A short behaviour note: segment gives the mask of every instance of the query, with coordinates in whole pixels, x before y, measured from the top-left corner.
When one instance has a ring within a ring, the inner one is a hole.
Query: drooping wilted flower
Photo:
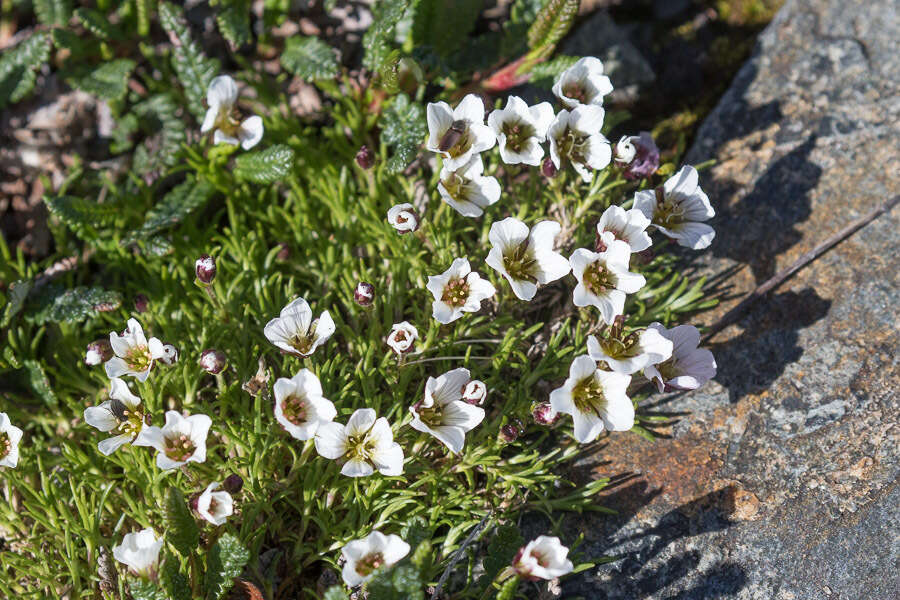
[[[369,580],[378,568],[389,567],[403,559],[410,552],[410,546],[398,536],[393,534],[385,536],[381,532],[374,530],[364,538],[351,541],[342,548],[342,555],[345,561],[342,571],[342,576],[346,586],[355,587]]]
[[[215,491],[221,486],[217,481],[209,484],[205,490],[197,498],[195,510],[199,516],[214,525],[220,525],[224,524],[228,517],[232,515],[234,510],[232,496],[226,491]]]
[[[341,470],[342,474],[352,477],[370,476],[377,469],[382,475],[389,476],[401,475],[403,468],[403,450],[393,439],[393,433],[388,422],[384,417],[376,418],[376,412],[372,409],[356,409],[345,426],[333,421],[320,425],[315,437],[316,450],[323,457],[345,461]]]
[[[162,538],[157,539],[153,529],[147,528],[137,532],[133,532],[125,535],[120,545],[113,547],[113,555],[116,560],[126,565],[135,573],[143,577],[151,577],[155,574],[159,558],[159,554],[164,542]]]
[[[17,466],[19,457],[19,446],[23,433],[21,429],[13,425],[5,412],[0,412],[0,466],[14,468]]]
[[[114,355],[108,339],[101,338],[92,342],[87,345],[84,361],[87,366],[95,366],[110,359]]]
[[[508,280],[516,296],[520,299],[528,301],[533,299],[539,286],[563,278],[570,270],[570,265],[562,255],[553,250],[555,239],[561,228],[558,223],[551,221],[543,221],[536,224],[531,230],[521,221],[511,216],[501,221],[493,223],[490,230],[489,237],[492,247],[486,259],[486,263]]]
[[[457,258],[446,271],[439,275],[429,277],[426,287],[433,294],[433,318],[443,324],[451,323],[467,313],[477,312],[481,307],[481,302],[495,294],[496,290],[490,282],[481,278],[477,272],[473,272],[467,258]]]
[[[615,239],[626,242],[629,246],[632,253],[644,251],[652,245],[652,240],[646,231],[651,222],[641,211],[635,208],[626,211],[619,206],[613,205],[604,211],[597,225],[598,247],[602,241],[602,234],[609,231]]]
[[[609,232],[601,237],[607,249],[602,252],[594,252],[581,248],[574,251],[570,259],[572,270],[578,282],[573,293],[573,303],[580,307],[592,305],[598,308],[604,321],[608,324],[612,323],[615,317],[623,313],[626,295],[638,291],[647,282],[642,275],[628,271],[630,248],[626,242],[615,240]]]
[[[552,88],[554,95],[568,108],[575,108],[580,105],[602,105],[604,96],[613,91],[613,86],[608,76],[604,75],[604,67],[602,61],[594,57],[583,57],[559,75]]]
[[[305,357],[311,355],[321,345],[331,337],[336,327],[328,311],[323,311],[319,318],[314,320],[312,311],[306,300],[301,297],[292,301],[281,310],[279,317],[269,320],[264,329],[264,335],[272,343],[285,352]]]
[[[497,137],[501,158],[505,164],[525,164],[535,166],[540,165],[544,152],[541,144],[545,141],[548,129],[554,118],[553,106],[546,102],[529,107],[526,102],[517,96],[510,96],[507,101],[506,108],[492,111],[488,117],[488,124]]]
[[[216,349],[207,349],[202,352],[199,361],[199,365],[207,372],[214,375],[221,373],[227,363],[226,355],[222,352]]]
[[[430,434],[448,447],[453,454],[458,454],[463,448],[466,433],[478,425],[484,418],[486,411],[463,400],[462,393],[470,378],[470,372],[463,367],[448,372],[436,378],[429,377],[426,383],[424,399],[409,408],[413,418],[409,425],[418,431]]]
[[[513,561],[513,569],[521,577],[528,580],[536,580],[540,579],[551,580],[570,573],[574,568],[573,564],[567,557],[569,549],[563,546],[558,537],[539,536],[518,551]]]
[[[98,443],[98,448],[101,453],[108,456],[124,444],[132,442],[145,425],[145,415],[140,398],[134,395],[123,380],[118,378],[112,378],[110,382],[109,399],[98,406],[85,408],[83,416],[86,423],[102,432],[114,432],[113,437],[105,439]]]
[[[201,127],[201,133],[206,133],[215,128],[213,139],[214,144],[225,143],[233,145],[241,145],[244,150],[248,150],[255,146],[261,140],[264,130],[262,118],[258,116],[252,116],[242,121],[236,107],[238,96],[238,90],[235,82],[228,74],[215,77],[210,83],[207,92],[207,103],[209,107]]]
[[[443,200],[463,216],[476,217],[483,215],[484,208],[495,203],[499,200],[501,191],[499,183],[495,177],[483,176],[483,162],[480,155],[474,155],[465,163],[454,170],[449,169],[446,164],[441,170],[438,190]]]
[[[195,272],[197,280],[204,285],[208,285],[212,283],[216,276],[217,272],[216,260],[208,254],[204,254],[195,261]]]
[[[673,345],[671,356],[667,360],[646,366],[643,372],[645,377],[655,383],[660,392],[672,390],[692,390],[700,387],[716,375],[717,367],[713,354],[707,349],[699,348],[700,334],[696,327],[684,324],[668,329],[658,323],[653,323],[647,328],[657,332],[666,339],[671,341]]]
[[[488,391],[485,383],[479,380],[471,380],[464,386],[462,393],[463,400],[471,404],[480,405],[484,403]]]
[[[136,319],[130,318],[127,323],[128,327],[121,336],[115,332],[110,333],[109,342],[115,356],[109,359],[104,365],[107,376],[113,378],[130,375],[142,382],[146,381],[152,368],[154,361],[163,359],[167,354],[161,341],[153,336],[147,341],[140,324]]]
[[[696,250],[704,249],[710,245],[715,236],[715,230],[703,222],[715,216],[715,212],[711,205],[707,196],[699,186],[697,170],[689,165],[684,167],[655,190],[644,190],[636,192],[633,205],[651,220],[653,226],[667,236],[676,240],[679,245]]]
[[[418,218],[412,204],[405,203],[392,206],[389,210],[387,214],[388,221],[391,226],[401,234],[408,233],[414,231],[418,228]]]
[[[604,169],[611,161],[611,143],[600,133],[605,113],[603,107],[591,105],[581,105],[571,111],[561,110],[557,115],[548,132],[550,143],[550,155],[555,167],[559,169],[570,163],[585,182],[591,182],[592,170]]]
[[[200,414],[185,417],[179,412],[171,410],[165,413],[165,422],[164,427],[144,426],[132,444],[136,446],[147,446],[155,448],[158,452],[156,463],[159,468],[165,470],[175,469],[190,462],[204,463],[206,459],[206,440],[211,424],[210,417]]]
[[[484,104],[481,98],[474,94],[468,94],[453,110],[446,102],[428,103],[426,111],[426,115],[429,132],[426,148],[430,151],[437,153],[443,157],[445,166],[450,169],[456,169],[468,162],[471,156],[489,149],[495,144],[496,138],[493,130],[484,124]]]
[[[537,424],[548,426],[553,425],[556,421],[558,417],[558,413],[549,402],[540,402],[532,404],[532,417]]]
[[[628,375],[638,372],[648,366],[662,362],[671,357],[673,348],[672,342],[661,335],[657,330],[650,328],[636,331],[626,335],[624,331],[624,318],[619,315],[611,326],[602,328],[599,337],[588,336],[588,353],[592,359],[599,363],[604,363],[609,370]]]
[[[364,307],[371,306],[375,298],[375,288],[371,283],[363,282],[359,282],[354,291],[354,299],[357,304]]]
[[[415,340],[419,337],[417,329],[407,321],[392,325],[392,329],[388,336],[386,341],[387,345],[399,355],[401,355],[411,350]]]
[[[633,180],[649,177],[655,173],[659,166],[660,160],[660,152],[649,132],[644,131],[638,136],[623,136],[616,145],[615,154],[615,163],[622,168],[624,177],[629,180]]]
[[[628,431],[634,424],[634,407],[625,392],[631,380],[630,376],[598,369],[595,361],[588,355],[582,355],[575,358],[570,367],[569,376],[562,387],[555,389],[550,395],[551,406],[558,412],[572,415],[574,424],[574,438],[581,443],[593,442],[604,429],[612,431]]]
[[[337,413],[334,404],[323,396],[323,391],[318,377],[309,369],[301,369],[293,378],[279,378],[273,386],[275,399],[275,418],[293,438],[301,440],[312,439],[321,425],[333,421]]]

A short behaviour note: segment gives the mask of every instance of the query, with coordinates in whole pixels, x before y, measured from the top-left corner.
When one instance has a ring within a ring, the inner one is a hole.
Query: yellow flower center
[[[577,410],[582,413],[591,413],[599,415],[605,409],[607,402],[601,386],[595,375],[593,374],[579,382],[573,387],[572,394],[573,402]]]
[[[451,279],[445,286],[441,300],[452,307],[460,307],[464,305],[468,299],[470,292],[470,287],[465,278]]]

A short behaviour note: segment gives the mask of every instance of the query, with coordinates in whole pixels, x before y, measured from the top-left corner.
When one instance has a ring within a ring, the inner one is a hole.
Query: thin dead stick
[[[482,519],[466,538],[454,554],[434,589],[430,600],[436,600],[439,596],[441,590],[456,564],[462,557],[465,550],[476,538],[482,531],[490,518],[493,514],[493,510],[486,515]]]
[[[461,356],[445,356],[441,357],[437,357],[421,359],[404,363],[399,366],[409,366],[415,364],[446,360],[493,360],[493,357]]]
[[[852,222],[800,257],[791,265],[778,273],[760,285],[749,295],[708,329],[703,338],[704,342],[709,340],[719,332],[736,321],[750,306],[767,293],[781,284],[798,271],[856,232],[863,227],[894,208],[900,201],[900,194],[885,202],[879,207]]]

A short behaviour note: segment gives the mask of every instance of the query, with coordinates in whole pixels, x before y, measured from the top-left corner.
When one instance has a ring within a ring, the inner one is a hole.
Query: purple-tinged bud
[[[532,404],[532,415],[535,422],[540,425],[550,426],[554,424],[558,417],[558,413],[549,402],[541,402]]]
[[[623,174],[626,179],[633,180],[644,178],[648,178],[656,172],[660,163],[660,152],[649,132],[644,131],[638,136],[623,136],[615,146],[615,162],[624,169]]]
[[[365,145],[363,145],[356,154],[355,159],[358,165],[363,169],[370,169],[374,165],[375,159],[374,152]]]
[[[485,384],[479,380],[470,380],[464,387],[462,393],[463,400],[474,405],[482,405],[487,395],[487,389]]]
[[[160,359],[161,362],[169,366],[174,365],[178,360],[179,354],[177,348],[170,344],[163,345],[163,355]]]
[[[227,359],[224,353],[215,349],[207,349],[201,353],[199,360],[200,366],[206,371],[211,374],[218,374],[223,370],[226,365]]]
[[[147,296],[143,294],[137,294],[134,299],[134,307],[137,313],[143,313],[148,310],[149,300]]]
[[[280,261],[286,261],[290,256],[291,251],[289,246],[285,243],[278,244],[280,249],[276,255],[276,259]]]
[[[196,278],[203,284],[210,284],[215,279],[217,271],[216,262],[214,258],[207,254],[203,254],[195,263]]]
[[[541,171],[543,175],[547,178],[553,178],[558,174],[558,170],[554,163],[553,164],[552,158],[548,156],[544,160],[541,166]]]
[[[513,442],[520,436],[524,429],[521,421],[517,419],[514,419],[500,427],[499,438],[503,441],[509,443]]]
[[[233,495],[238,493],[242,490],[244,482],[242,478],[237,474],[232,474],[225,479],[223,483],[223,489],[229,493]]]
[[[190,509],[194,512],[198,512],[198,504],[201,494],[195,493],[190,497],[189,502]]]
[[[371,283],[363,282],[359,282],[354,292],[354,299],[359,306],[366,307],[370,306],[373,304],[375,297],[375,288]]]
[[[113,352],[109,340],[102,338],[92,342],[87,345],[84,363],[89,366],[93,366],[98,365],[112,358]]]

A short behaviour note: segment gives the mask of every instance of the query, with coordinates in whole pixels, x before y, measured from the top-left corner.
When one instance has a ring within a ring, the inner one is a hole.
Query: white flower
[[[125,535],[120,545],[113,547],[113,555],[116,560],[125,564],[138,574],[142,576],[151,576],[156,569],[160,551],[164,542],[163,538],[157,539],[154,530],[149,527],[140,531]]]
[[[479,380],[472,380],[467,383],[462,392],[462,396],[465,401],[471,404],[482,405],[485,399],[488,391],[485,383]]]
[[[561,228],[557,222],[543,221],[536,224],[531,230],[521,221],[512,217],[493,223],[488,236],[492,246],[485,262],[508,280],[516,296],[520,299],[528,301],[534,298],[539,285],[543,285],[564,277],[570,270],[569,264],[563,256],[553,250],[555,239]]]
[[[495,144],[496,140],[493,130],[484,124],[484,104],[481,98],[474,94],[468,94],[453,110],[446,102],[428,103],[426,112],[429,135],[426,145],[427,149],[442,156],[448,168],[455,169],[465,164],[472,155],[490,149]]]
[[[629,164],[633,161],[637,154],[637,149],[632,141],[632,136],[625,135],[620,138],[616,145],[615,152],[615,159],[616,163]]]
[[[704,249],[710,245],[715,236],[715,230],[703,222],[716,215],[707,196],[699,186],[697,170],[689,165],[684,167],[655,190],[644,190],[636,192],[633,205],[652,221],[652,225],[664,234],[676,240],[678,244],[695,250]]]
[[[373,575],[376,570],[382,567],[389,567],[403,559],[410,552],[410,546],[397,535],[391,534],[386,536],[375,530],[364,538],[351,541],[342,548],[342,555],[345,560],[342,572],[343,580],[348,587],[354,587],[368,581]]]
[[[387,420],[383,417],[377,418],[374,409],[358,409],[350,417],[346,426],[332,421],[319,426],[315,439],[315,446],[321,456],[331,459],[341,459],[345,461],[340,473],[352,477],[370,476],[376,468],[382,475],[394,476],[402,474],[404,456],[402,448],[393,439],[393,433]]]
[[[386,343],[390,347],[399,355],[409,351],[412,347],[415,341],[419,336],[416,328],[407,321],[405,321],[393,325],[390,333],[387,338]]]
[[[599,341],[595,336],[588,336],[588,353],[595,362],[605,362],[609,369],[615,372],[629,375],[639,371],[650,365],[656,364],[666,360],[671,357],[673,349],[673,343],[661,335],[657,330],[650,328],[624,336],[617,321]]]
[[[594,57],[583,57],[572,66],[561,73],[552,87],[553,94],[568,108],[574,108],[580,105],[602,105],[604,96],[614,91],[609,77],[604,74],[604,67],[602,61]]]
[[[276,419],[291,436],[299,440],[308,440],[313,438],[320,425],[333,421],[337,413],[334,404],[324,397],[320,381],[314,373],[304,368],[299,371],[292,379],[280,378],[274,383],[275,413]]]
[[[134,395],[123,380],[118,378],[112,378],[110,382],[109,399],[98,406],[85,408],[83,416],[86,423],[102,432],[115,432],[114,436],[103,440],[98,443],[98,448],[101,453],[108,456],[125,444],[133,441],[144,426],[144,412],[140,398]]]
[[[634,407],[626,392],[632,377],[624,374],[599,370],[594,360],[588,355],[582,355],[575,358],[570,367],[569,376],[562,387],[555,389],[550,395],[550,401],[553,409],[560,413],[571,414],[574,422],[574,438],[581,443],[593,442],[604,429],[612,431],[628,431],[634,424]]]
[[[213,140],[215,144],[224,143],[235,145],[240,144],[244,150],[248,150],[255,146],[262,138],[264,128],[262,119],[258,116],[252,116],[242,122],[237,119],[235,104],[238,98],[238,90],[235,81],[228,75],[216,76],[210,83],[207,92],[208,109],[201,127],[201,133],[206,133],[216,127]]]
[[[161,341],[154,337],[147,340],[140,324],[136,319],[132,318],[127,321],[128,328],[120,335],[111,331],[109,341],[115,356],[108,360],[104,365],[107,376],[112,378],[130,375],[142,382],[146,381],[155,360],[160,360],[168,355]]]
[[[612,233],[615,239],[626,242],[629,246],[632,253],[643,251],[652,246],[652,241],[646,230],[651,221],[638,209],[634,208],[627,211],[619,206],[611,205],[602,215],[597,225],[598,236],[608,232]]]
[[[418,219],[412,204],[406,203],[395,205],[390,208],[387,214],[388,221],[399,233],[403,234],[414,231],[418,228]]]
[[[571,111],[561,110],[557,115],[548,132],[551,160],[558,170],[568,161],[585,182],[590,182],[592,177],[591,169],[597,170],[605,168],[611,161],[611,147],[609,141],[600,133],[605,113],[602,107],[591,105],[581,105]]]
[[[482,216],[485,207],[496,203],[499,199],[501,191],[500,186],[496,178],[482,175],[483,171],[483,162],[480,155],[473,155],[470,160],[454,170],[448,168],[446,163],[440,173],[440,181],[438,185],[438,190],[443,200],[463,216],[472,217]]]
[[[480,310],[482,301],[494,295],[496,291],[493,285],[489,281],[482,279],[478,273],[471,271],[471,266],[467,258],[457,258],[446,271],[439,275],[429,277],[426,287],[433,295],[433,317],[442,324],[450,323],[462,317],[464,313],[476,312]]]
[[[576,306],[582,307],[592,305],[599,309],[603,320],[608,324],[612,324],[615,317],[623,313],[626,295],[638,291],[647,282],[643,276],[629,271],[630,247],[626,242],[614,240],[609,232],[600,237],[607,248],[604,252],[595,252],[582,248],[575,250],[569,260],[574,274],[578,282],[573,293],[573,301]]]
[[[279,317],[274,318],[267,323],[264,329],[265,338],[282,350],[288,353],[301,356],[309,356],[321,345],[331,337],[335,330],[335,324],[327,310],[322,312],[319,318],[314,320],[311,308],[305,299],[301,297],[292,301],[281,310]]]
[[[654,330],[673,343],[673,350],[670,358],[657,364],[645,367],[643,373],[646,378],[655,382],[660,392],[673,389],[680,390],[692,390],[700,387],[716,375],[717,366],[713,354],[707,349],[698,348],[700,341],[699,331],[692,325],[680,325],[668,330],[659,323],[652,323],[647,330]]]
[[[23,434],[21,429],[11,424],[7,414],[0,411],[0,466],[14,468],[17,466],[19,457],[19,444]]]
[[[558,537],[540,536],[520,549],[513,561],[513,568],[520,577],[531,580],[543,579],[548,580],[554,579],[570,573],[573,569],[573,563],[567,559],[569,549],[562,545]]]
[[[139,446],[149,446],[154,448],[158,451],[156,464],[159,468],[165,470],[175,469],[190,462],[204,463],[206,459],[206,440],[211,423],[210,417],[200,414],[184,417],[179,412],[170,410],[165,413],[165,425],[161,428],[153,426],[145,426],[139,433],[132,445]]]
[[[541,143],[545,141],[548,129],[554,118],[553,107],[547,101],[530,107],[520,97],[510,95],[505,109],[492,110],[488,118],[488,124],[497,137],[501,159],[507,164],[526,164],[534,166],[540,165],[543,154]]]
[[[484,420],[485,410],[463,400],[463,392],[470,379],[470,372],[463,367],[448,372],[436,378],[429,377],[426,383],[424,400],[410,407],[413,418],[410,425],[418,431],[430,434],[448,447],[452,453],[458,454],[463,448],[466,432],[471,430]]]
[[[226,491],[214,491],[221,486],[218,482],[212,482],[200,495],[197,499],[196,511],[201,517],[214,525],[221,525],[225,522],[227,518],[233,514],[233,497]]]
[[[171,366],[177,363],[178,359],[178,350],[174,346],[170,344],[163,345],[163,356],[159,360],[166,365]]]

